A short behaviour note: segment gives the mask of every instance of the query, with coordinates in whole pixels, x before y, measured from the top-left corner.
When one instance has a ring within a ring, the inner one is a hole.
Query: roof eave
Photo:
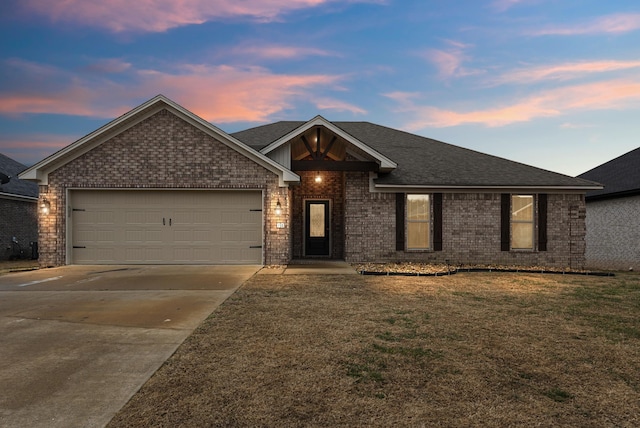
[[[2,192],[0,192],[0,198],[5,199],[17,200],[30,202],[34,202],[34,203],[38,201],[38,197],[29,196],[10,193]]]
[[[586,198],[587,201],[593,201],[610,199],[614,199],[630,197],[636,196],[640,195],[640,189],[634,189],[630,190],[600,194],[592,195],[587,195]]]
[[[445,191],[458,192],[469,191],[478,192],[485,191],[493,193],[500,192],[526,191],[533,192],[566,193],[566,192],[577,193],[585,193],[591,190],[599,190],[603,187],[591,186],[559,186],[543,185],[539,186],[525,185],[502,185],[498,186],[478,185],[409,185],[387,184],[378,184],[374,182],[373,187],[376,191],[383,192],[403,192],[414,191],[421,192],[434,191],[441,192]]]

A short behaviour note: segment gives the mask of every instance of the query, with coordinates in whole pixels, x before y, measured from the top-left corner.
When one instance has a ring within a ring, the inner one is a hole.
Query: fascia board
[[[39,200],[38,199],[37,197],[27,196],[10,193],[2,192],[0,192],[0,199],[5,199],[23,201],[31,202],[35,203]]]
[[[261,153],[265,155],[286,143],[297,136],[302,134],[311,128],[319,125],[323,126],[376,159],[380,162],[380,168],[381,172],[388,172],[398,167],[397,164],[393,161],[346,132],[321,116],[319,115],[297,128],[260,150]]]
[[[583,193],[592,190],[598,190],[604,188],[596,186],[462,186],[440,185],[410,185],[376,184],[374,183],[372,187],[375,191],[392,193],[401,192],[427,192],[429,191],[459,193],[467,191],[478,192],[484,191],[493,193],[504,192],[514,192],[519,191],[523,192],[538,193],[542,192],[549,193],[564,193],[568,192],[575,193]]]

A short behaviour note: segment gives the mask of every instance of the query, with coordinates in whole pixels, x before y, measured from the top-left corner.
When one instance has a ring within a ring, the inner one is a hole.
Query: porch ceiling
[[[336,135],[324,127],[316,126],[308,130],[294,139],[291,144],[291,152],[292,160],[297,161],[308,158],[314,160],[319,160],[328,159],[336,161],[344,161],[346,158],[348,144],[346,140]]]

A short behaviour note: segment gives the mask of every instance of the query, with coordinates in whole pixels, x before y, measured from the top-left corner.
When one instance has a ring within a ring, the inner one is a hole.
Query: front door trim
[[[331,257],[331,199],[304,199],[303,222],[304,235],[303,246],[305,257]],[[324,227],[324,236],[319,238],[310,236],[310,205],[324,205],[324,218],[325,222]]]

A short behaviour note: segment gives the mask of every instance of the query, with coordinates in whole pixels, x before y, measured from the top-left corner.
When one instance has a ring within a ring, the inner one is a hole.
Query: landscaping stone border
[[[456,268],[455,270],[439,272],[428,272],[423,273],[417,272],[392,272],[370,271],[363,270],[358,272],[362,275],[389,276],[446,276],[455,274],[459,272],[494,272],[517,273],[555,274],[564,275],[578,275],[589,276],[612,277],[616,275],[612,272],[593,272],[587,271],[583,272],[573,271],[531,270],[533,269],[511,269],[489,268]]]

